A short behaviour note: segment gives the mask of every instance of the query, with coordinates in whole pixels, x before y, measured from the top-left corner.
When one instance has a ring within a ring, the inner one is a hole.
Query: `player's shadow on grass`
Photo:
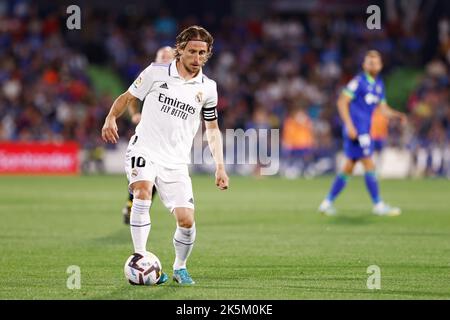
[[[330,218],[329,222],[330,224],[343,225],[365,225],[372,224],[377,221],[373,217],[368,214],[361,214],[357,215],[337,215],[333,217]]]

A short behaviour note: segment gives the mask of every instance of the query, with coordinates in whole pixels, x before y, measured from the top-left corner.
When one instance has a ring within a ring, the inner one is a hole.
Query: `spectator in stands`
[[[282,152],[285,159],[284,170],[285,175],[290,178],[294,178],[305,171],[313,158],[313,149],[315,145],[313,123],[303,108],[299,108],[297,107],[288,115],[283,124],[282,141]]]
[[[313,146],[315,155],[329,154],[339,142],[339,127],[335,105],[336,94],[357,68],[362,54],[369,48],[379,48],[385,55],[385,69],[387,73],[395,67],[410,66],[422,68],[421,49],[432,32],[423,19],[410,18],[411,24],[407,31],[400,21],[389,21],[387,28],[379,31],[369,30],[357,14],[309,13],[303,16],[272,14],[263,22],[253,19],[226,17],[217,19],[175,16],[167,8],[155,13],[152,19],[148,19],[145,11],[118,15],[111,10],[101,10],[101,16],[93,6],[83,11],[83,28],[78,32],[68,32],[63,22],[65,10],[56,7],[39,10],[38,2],[18,1],[6,1],[1,18],[0,39],[0,140],[76,140],[89,149],[89,132],[98,130],[107,111],[103,102],[105,96],[92,80],[92,66],[98,64],[119,76],[123,83],[130,82],[150,61],[149,57],[162,45],[174,45],[167,42],[180,26],[194,23],[211,25],[211,32],[216,35],[214,54],[205,72],[218,80],[220,94],[218,103],[219,117],[223,128],[244,128],[254,120],[254,109],[263,108],[271,128],[281,128],[283,123],[291,123],[287,115],[288,106],[295,101],[304,101],[304,113],[309,114],[312,127],[320,129],[312,131],[312,139],[321,143]],[[438,19],[438,42],[422,79],[410,98],[407,107],[412,116],[413,140],[423,145],[433,144],[445,154],[442,141],[436,144],[433,140],[442,137],[436,133],[434,119],[442,124],[447,145],[450,140],[449,116],[443,111],[449,108],[449,95],[450,33],[448,16]],[[124,133],[133,131],[133,123],[125,118],[119,126]],[[322,144],[323,134],[332,140]]]

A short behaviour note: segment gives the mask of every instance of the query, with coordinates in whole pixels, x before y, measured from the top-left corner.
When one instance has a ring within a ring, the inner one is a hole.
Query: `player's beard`
[[[199,65],[196,70],[192,68],[189,66],[185,66],[188,71],[192,74],[193,74],[197,75],[200,70],[201,66]]]
[[[200,70],[202,66],[202,64],[200,63],[197,70],[194,70],[190,65],[185,63],[185,62],[182,61],[181,63],[182,63],[185,69],[186,70],[191,74],[195,74],[196,76]]]
[[[369,65],[365,71],[373,77],[376,78],[381,71],[382,69],[382,67],[379,67],[370,65],[370,67]]]
[[[370,70],[368,73],[374,78],[376,78],[378,76],[379,72],[379,71],[374,70]]]

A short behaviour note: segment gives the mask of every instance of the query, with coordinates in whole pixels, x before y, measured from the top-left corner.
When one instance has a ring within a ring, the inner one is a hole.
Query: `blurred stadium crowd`
[[[102,65],[120,76],[123,91],[153,59],[158,48],[164,45],[173,45],[177,33],[187,25],[200,24],[209,30],[215,38],[213,56],[203,71],[218,82],[219,89],[218,107],[221,128],[281,128],[282,156],[288,166],[294,166],[305,172],[325,158],[331,158],[341,147],[341,125],[335,105],[338,93],[359,69],[363,54],[370,48],[378,49],[383,55],[385,67],[383,74],[385,78],[399,69],[416,70],[414,85],[400,105],[391,105],[407,112],[410,120],[406,128],[397,123],[388,123],[381,115],[375,122],[374,137],[386,141],[387,145],[410,149],[414,153],[416,175],[450,175],[450,20],[442,18],[438,23],[439,40],[431,57],[425,60],[422,49],[429,32],[420,14],[406,20],[399,17],[386,21],[381,30],[369,30],[360,15],[348,13],[311,13],[295,16],[273,14],[265,20],[219,17],[209,14],[202,17],[175,17],[167,10],[161,10],[157,13],[136,12],[132,15],[83,9],[82,30],[67,30],[65,7],[43,10],[33,3],[25,1],[0,2],[0,141],[58,141],[75,140],[88,150],[93,150],[92,157],[101,159],[103,145],[100,140],[100,131],[106,114],[115,98],[114,94],[98,90],[88,69],[93,65]],[[135,128],[125,116],[119,123],[120,136],[127,140]],[[388,95],[396,89],[396,82],[388,82]],[[326,166],[316,170],[325,172],[335,168]],[[397,83],[411,79],[407,74],[408,79],[396,78]]]

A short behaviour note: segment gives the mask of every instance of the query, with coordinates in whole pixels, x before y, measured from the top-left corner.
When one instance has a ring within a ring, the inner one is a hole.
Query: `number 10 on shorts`
[[[145,167],[146,162],[144,158],[142,157],[132,157],[131,160],[131,167],[132,169],[136,167]]]

